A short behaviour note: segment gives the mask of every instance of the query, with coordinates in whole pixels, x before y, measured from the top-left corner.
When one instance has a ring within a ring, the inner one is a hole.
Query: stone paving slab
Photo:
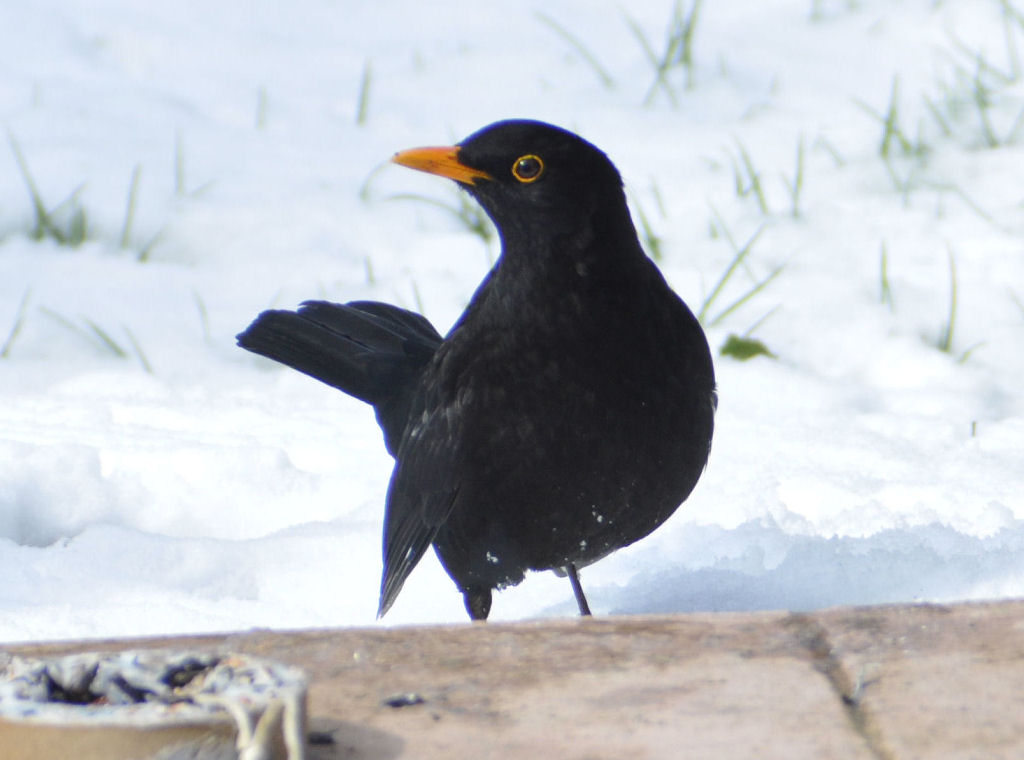
[[[141,646],[167,646],[236,651],[268,657],[304,668],[311,677],[309,712],[313,729],[333,736],[334,744],[311,748],[311,759],[472,758],[587,760],[689,758],[902,760],[912,758],[1024,758],[1024,602],[988,604],[900,606],[838,609],[809,614],[765,613],[619,617],[448,626],[279,632],[257,631],[219,636],[8,646],[3,651],[31,655]]]
[[[831,610],[816,616],[855,695],[856,712],[870,733],[877,738],[877,752],[884,758],[931,758],[947,760],[1024,758],[1024,602],[941,606],[930,605]]]

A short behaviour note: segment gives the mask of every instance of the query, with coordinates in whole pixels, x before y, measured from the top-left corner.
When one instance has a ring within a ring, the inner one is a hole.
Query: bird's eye
[[[513,176],[522,183],[529,183],[537,180],[543,172],[544,167],[544,163],[538,156],[530,154],[518,158],[513,165],[512,170]]]

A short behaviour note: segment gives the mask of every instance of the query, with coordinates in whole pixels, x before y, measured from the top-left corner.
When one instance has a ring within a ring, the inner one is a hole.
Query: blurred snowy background
[[[606,151],[622,171],[645,243],[677,291],[703,316],[716,357],[721,400],[711,464],[690,500],[657,533],[582,573],[595,612],[806,609],[839,604],[1022,596],[1024,580],[1024,6],[1008,0],[774,0],[512,3],[317,0],[140,4],[123,0],[43,0],[0,7],[0,301],[0,641],[372,623],[378,591],[383,500],[391,464],[368,406],[235,347],[234,336],[261,310],[315,298],[384,300],[422,311],[444,332],[457,317],[498,250],[453,184],[385,163],[397,149],[452,142],[499,118],[531,116],[573,129]],[[460,596],[431,554],[414,573],[384,624],[465,620]],[[536,574],[495,598],[492,620],[575,614],[569,584],[549,574]],[[772,352],[745,360],[717,353],[732,335]]]

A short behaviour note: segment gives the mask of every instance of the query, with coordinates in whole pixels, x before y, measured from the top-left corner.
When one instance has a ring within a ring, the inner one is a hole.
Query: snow
[[[454,186],[385,163],[400,148],[452,142],[501,117],[538,117],[576,130],[608,152],[661,243],[665,276],[696,310],[742,246],[759,232],[748,255],[709,312],[711,319],[780,265],[769,285],[707,330],[713,348],[749,330],[775,354],[742,361],[717,355],[720,404],[711,463],[690,500],[655,534],[583,571],[584,584],[597,614],[707,610],[811,609],[840,604],[1020,597],[1024,592],[1024,244],[1022,23],[999,2],[935,3],[930,0],[746,0],[702,4],[696,29],[692,88],[678,69],[668,75],[676,103],[660,90],[643,106],[655,72],[617,3],[510,4],[385,2],[359,5],[328,0],[153,4],[47,0],[0,5],[0,120],[22,153],[47,209],[74,195],[88,219],[88,239],[77,247],[32,238],[34,208],[12,148],[0,150],[0,377],[0,641],[375,624],[383,501],[391,464],[368,406],[236,348],[233,337],[262,309],[314,298],[383,300],[422,310],[443,331],[454,321],[497,252],[436,205],[393,197],[412,193],[457,206]],[[382,625],[464,621],[461,597],[431,554],[418,567]],[[567,582],[545,572],[495,596],[492,620],[569,615],[576,610]],[[630,17],[660,54],[673,12],[669,0],[631,5]],[[767,210],[735,188],[745,152],[760,178]],[[571,31],[611,74],[612,87],[536,11]],[[879,152],[894,85],[899,133],[884,161]],[[950,310],[950,259],[955,264],[956,312],[950,351],[938,349]],[[120,246],[133,168],[140,176],[128,245]],[[803,142],[803,183],[796,216],[790,192]],[[365,124],[357,124],[360,84],[369,70]],[[974,99],[974,81],[986,86],[984,116]],[[892,300],[882,298],[882,250]],[[118,345],[123,357],[102,342],[93,325]]]

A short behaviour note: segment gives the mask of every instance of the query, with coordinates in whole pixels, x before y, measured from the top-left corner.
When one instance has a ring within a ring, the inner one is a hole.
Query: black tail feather
[[[394,454],[405,423],[412,394],[423,368],[433,355],[442,338],[428,321],[420,315],[386,304],[375,302],[353,302],[346,305],[313,300],[303,304],[297,311],[271,310],[261,313],[237,339],[241,347],[291,367],[374,406],[384,434],[388,451]]]

